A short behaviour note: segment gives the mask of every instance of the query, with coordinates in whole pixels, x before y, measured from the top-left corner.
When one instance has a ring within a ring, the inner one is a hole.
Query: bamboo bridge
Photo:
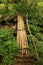
[[[20,49],[25,49],[21,51],[22,55],[26,55],[24,54],[29,55],[28,45],[26,32],[24,27],[24,23],[23,18],[21,15],[18,15],[17,20],[18,20],[17,25],[17,42],[18,44]]]
[[[28,49],[29,46],[27,40],[27,36],[24,24],[23,16],[22,15],[18,15],[17,18],[17,42],[19,46],[20,52],[20,56],[19,54],[16,58],[18,59],[18,63],[15,65],[34,65],[34,61],[29,58],[30,54],[29,47]]]

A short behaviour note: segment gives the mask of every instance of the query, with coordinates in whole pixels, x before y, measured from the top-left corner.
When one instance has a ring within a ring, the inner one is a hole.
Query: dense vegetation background
[[[28,12],[28,22],[29,24],[28,25],[30,29],[32,34],[32,38],[31,37],[30,33],[27,31],[27,37],[29,46],[30,54],[31,57],[37,58],[35,54],[36,54],[36,52],[34,48],[33,47],[33,43],[32,39],[33,38],[36,46],[39,57],[40,58],[36,61],[40,63],[37,63],[37,65],[41,65],[43,62],[43,0],[29,0],[31,1],[25,0],[0,0],[0,19],[1,17],[4,18],[12,14],[16,15],[14,14],[18,15],[20,12],[23,16],[25,21],[27,12]],[[16,30],[11,29],[7,28],[9,29],[5,29],[1,28],[2,22],[1,18],[0,20],[0,58],[3,60],[0,60],[0,65],[2,64],[3,65],[4,64],[5,65],[9,64],[7,65],[11,65],[11,64],[16,62],[13,62],[17,60],[14,58],[15,56],[16,55],[20,52],[16,52],[18,51],[18,47],[16,39],[15,35],[14,37],[12,33]],[[10,27],[11,23],[7,21],[7,22],[4,23],[8,25],[9,25]],[[25,28],[27,30],[26,25]]]

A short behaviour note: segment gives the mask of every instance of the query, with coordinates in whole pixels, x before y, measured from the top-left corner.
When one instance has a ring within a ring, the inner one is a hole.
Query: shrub
[[[7,30],[1,28],[0,31],[0,65],[2,64],[3,65],[3,64],[6,65],[10,65],[16,62],[16,60],[15,56],[19,53],[18,48],[18,46],[15,38],[12,33],[13,33],[13,30],[7,29],[9,30],[5,29]]]

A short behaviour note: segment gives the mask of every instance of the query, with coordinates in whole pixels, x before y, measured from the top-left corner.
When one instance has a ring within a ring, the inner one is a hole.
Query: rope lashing
[[[24,29],[17,29],[17,31],[22,31],[26,29]]]

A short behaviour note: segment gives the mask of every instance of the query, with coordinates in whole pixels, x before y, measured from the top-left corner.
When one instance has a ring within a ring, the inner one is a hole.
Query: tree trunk
[[[9,1],[8,0],[4,3],[5,7],[5,12],[9,11],[8,10],[8,5]]]

